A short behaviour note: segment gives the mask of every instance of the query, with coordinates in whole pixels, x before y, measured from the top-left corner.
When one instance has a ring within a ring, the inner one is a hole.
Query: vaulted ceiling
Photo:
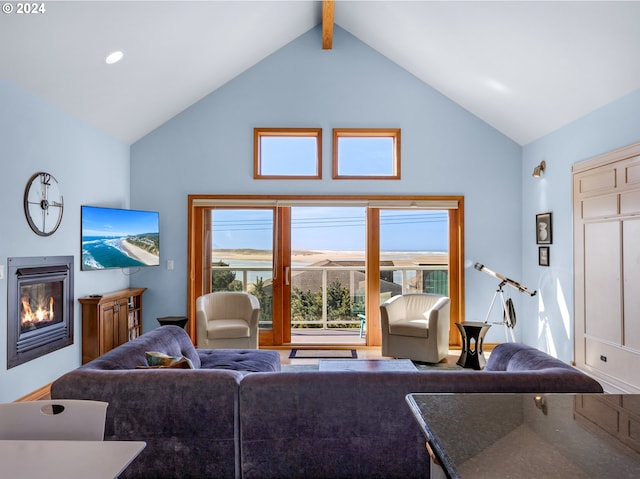
[[[322,1],[265,1],[195,1],[44,2],[46,12],[35,14],[0,13],[0,75],[126,143],[130,144],[322,21]],[[640,87],[640,2],[501,1],[497,2],[365,1],[336,1],[335,23],[520,144],[528,143]],[[107,66],[103,58],[115,48],[125,51],[125,58],[116,65]]]

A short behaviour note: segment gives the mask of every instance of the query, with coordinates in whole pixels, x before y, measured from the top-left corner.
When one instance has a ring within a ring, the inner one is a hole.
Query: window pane
[[[364,314],[365,280],[365,207],[291,207],[291,244],[292,250],[291,299],[290,297],[292,337],[299,336],[304,329],[341,330],[350,336],[352,342],[364,342],[361,318],[357,314]]]
[[[296,176],[300,175],[313,176],[317,174],[316,165],[316,154],[317,142],[316,138],[292,137],[262,137],[261,142],[261,174],[273,176]]]
[[[254,129],[254,178],[258,179],[271,178],[297,178],[314,179],[321,178],[321,129]]]
[[[363,138],[347,137],[338,139],[339,159],[338,174],[342,176],[390,176],[394,174],[394,142],[393,138]]]
[[[448,211],[419,210],[411,209],[403,210],[380,210],[381,301],[397,294],[422,292],[448,295]]]
[[[273,209],[214,209],[211,213],[211,291],[244,291],[257,296],[261,306],[260,329],[272,328],[272,279],[273,257]]]
[[[334,154],[333,161],[333,179],[400,179],[400,129],[333,129],[333,150]]]

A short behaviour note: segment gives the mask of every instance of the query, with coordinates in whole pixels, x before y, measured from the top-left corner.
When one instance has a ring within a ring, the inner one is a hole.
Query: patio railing
[[[361,323],[361,315],[365,314],[364,281],[364,270],[362,266],[296,266],[291,268],[291,328],[318,328],[323,329],[346,328],[359,328]],[[414,265],[412,266],[384,266],[380,267],[381,285],[381,302],[395,295],[416,292],[427,292],[448,295],[448,274],[447,265]],[[215,290],[241,290],[256,295],[261,302],[261,312],[260,327],[269,330],[272,326],[272,269],[267,267],[237,267],[212,265],[213,274],[224,272],[233,279],[226,288],[221,286]]]

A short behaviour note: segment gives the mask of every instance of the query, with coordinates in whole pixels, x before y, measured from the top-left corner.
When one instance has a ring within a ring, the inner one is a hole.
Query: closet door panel
[[[585,335],[620,344],[622,339],[621,303],[620,260],[620,222],[610,222],[590,223],[585,225],[584,233],[585,313]]]
[[[623,215],[629,215],[636,214],[640,213],[640,190],[626,192],[620,195],[620,213]]]
[[[623,230],[624,252],[623,258],[624,296],[624,345],[640,351],[640,217],[623,221]]]

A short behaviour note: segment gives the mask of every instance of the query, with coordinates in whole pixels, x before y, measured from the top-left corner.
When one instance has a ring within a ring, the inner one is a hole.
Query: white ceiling
[[[104,2],[86,1],[64,2],[47,0],[45,13],[28,15],[0,14],[0,75],[126,143],[132,143],[223,84],[321,22],[321,1],[120,1]],[[335,9],[335,23],[520,144],[526,144],[640,87],[640,2],[587,2],[337,1]],[[125,51],[125,60],[109,67],[103,58],[115,48]]]

